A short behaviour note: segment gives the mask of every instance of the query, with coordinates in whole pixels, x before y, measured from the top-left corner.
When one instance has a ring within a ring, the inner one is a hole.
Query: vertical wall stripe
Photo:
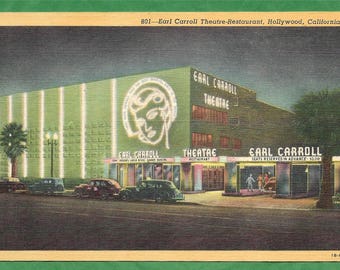
[[[9,97],[8,95],[8,123],[11,123],[13,120],[13,99],[11,94]],[[10,159],[8,159],[8,177],[11,177],[11,173],[12,167]]]
[[[27,94],[26,92],[22,94],[22,112],[23,126],[23,130],[27,131],[28,125],[28,116],[27,99]],[[28,173],[28,167],[27,152],[24,152],[23,157],[23,165],[22,163],[23,169],[22,168],[23,173],[23,177],[27,177]]]
[[[86,176],[86,148],[85,150],[86,144],[86,84],[84,83],[82,84],[81,85],[80,92],[81,112],[80,127],[81,125],[80,136],[80,161],[81,177],[83,180]]]
[[[59,90],[59,136],[59,176],[60,178],[64,178],[64,87],[60,87]]]
[[[8,95],[8,121],[10,124],[13,120],[13,99],[11,94],[9,97]]]
[[[116,79],[112,79],[111,82],[111,110],[112,108],[111,116],[112,114],[111,121],[111,157],[117,157],[117,111],[117,81]]]
[[[44,169],[45,165],[44,158],[44,131],[45,111],[45,94],[43,90],[41,90],[40,93],[40,98],[39,117],[40,115],[39,124],[39,175],[42,179],[44,176]]]

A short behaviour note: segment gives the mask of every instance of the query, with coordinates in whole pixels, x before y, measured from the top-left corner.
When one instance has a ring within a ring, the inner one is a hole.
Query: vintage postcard
[[[339,122],[340,118],[340,11],[334,11],[213,11],[209,12],[191,11],[90,11],[74,12],[53,9],[39,12],[0,12],[1,59],[0,72],[0,206],[1,212],[0,261],[61,261],[236,262],[339,262],[340,174]]]

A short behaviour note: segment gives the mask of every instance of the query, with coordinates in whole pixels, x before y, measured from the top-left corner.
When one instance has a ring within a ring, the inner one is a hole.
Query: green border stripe
[[[340,1],[338,0],[248,0],[143,0],[145,1],[137,0],[26,0],[2,0],[0,3],[0,12],[122,12],[126,11],[137,12],[145,12],[149,11],[160,12],[164,11],[171,12],[189,12],[236,11],[261,11],[265,12],[276,11],[280,11],[284,12],[291,11],[340,11]]]
[[[128,11],[137,12],[145,12],[149,11],[158,12],[164,11],[166,12],[195,11],[200,12],[223,11],[255,11],[262,12],[279,11],[283,12],[304,11],[340,11],[340,0],[221,0],[1,0],[0,5],[0,12],[120,12]],[[222,263],[214,262],[108,262],[0,262],[0,270],[27,270],[46,269],[50,270],[59,269],[64,269],[81,270],[85,269],[104,270],[118,269],[131,270],[154,270],[158,269],[169,270],[194,270],[192,269],[208,270],[212,269],[219,270],[233,269],[244,270],[249,269],[260,270],[284,270],[288,269],[295,270],[305,269],[312,270],[329,270],[340,269],[340,264],[331,262],[315,263],[311,262],[301,263],[291,263],[287,262],[279,263],[255,263],[233,262]]]

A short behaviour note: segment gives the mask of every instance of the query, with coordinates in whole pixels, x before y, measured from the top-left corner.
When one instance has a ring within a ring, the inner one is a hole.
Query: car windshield
[[[56,184],[62,184],[62,179],[57,179],[55,180]]]
[[[120,187],[119,183],[113,180],[107,182],[108,184],[117,188],[121,188]]]
[[[172,189],[176,189],[176,187],[173,182],[166,182],[167,185]]]

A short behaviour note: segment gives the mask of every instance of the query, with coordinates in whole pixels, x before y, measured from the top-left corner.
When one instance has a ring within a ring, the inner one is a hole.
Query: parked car
[[[59,178],[44,178],[39,181],[34,183],[34,184],[28,186],[28,189],[30,193],[35,194],[47,194],[45,195],[59,194],[64,192],[64,186],[63,179]]]
[[[121,188],[120,184],[116,181],[112,179],[92,179],[86,184],[81,184],[75,187],[74,192],[75,196],[79,198],[89,197],[94,198],[99,198],[105,200],[109,198],[118,198]]]
[[[2,193],[9,192],[7,193],[18,192],[25,192],[26,190],[26,186],[25,184],[20,182],[19,179],[13,178],[9,178],[11,179],[6,179],[0,180],[0,192]]]
[[[153,200],[158,203],[161,203],[165,201],[170,202],[175,202],[178,200],[184,200],[184,196],[176,187],[173,182],[166,180],[145,180],[138,183],[137,186],[128,186],[120,191],[120,196],[121,200],[139,200],[148,199]]]

